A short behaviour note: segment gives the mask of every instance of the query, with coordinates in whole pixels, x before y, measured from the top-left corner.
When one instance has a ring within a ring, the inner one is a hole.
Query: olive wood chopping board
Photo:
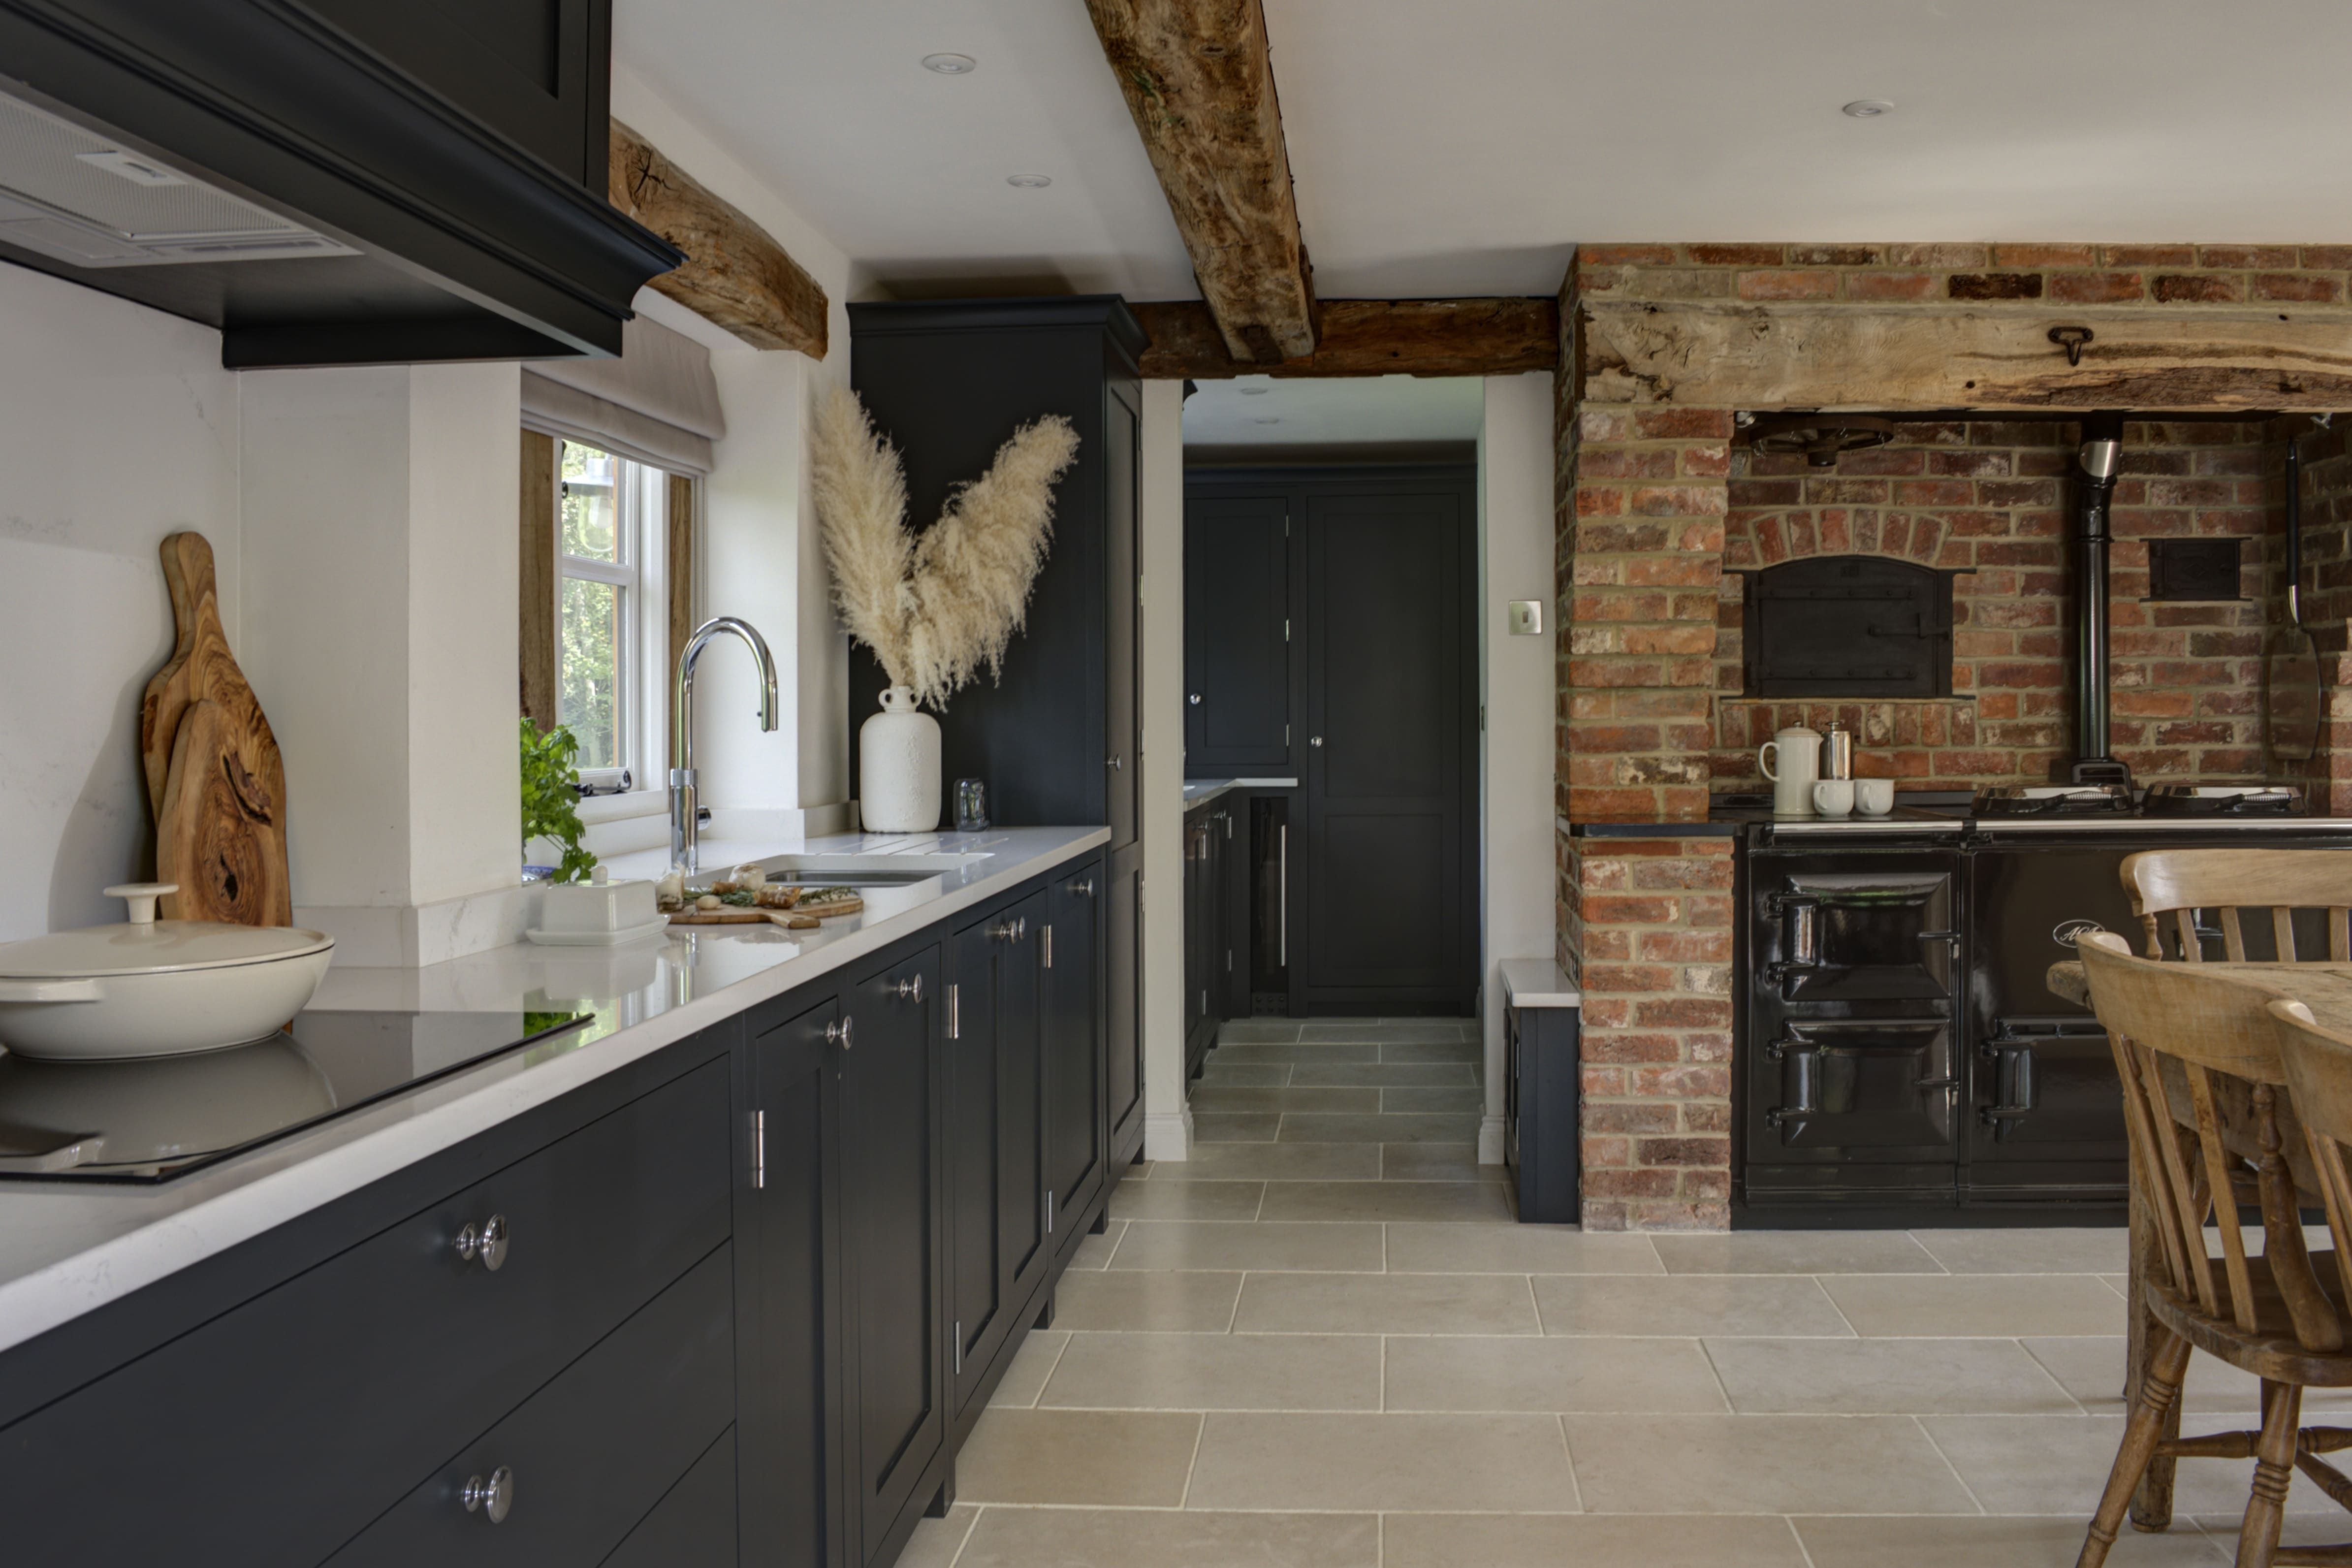
[[[157,880],[179,883],[179,891],[162,900],[164,917],[281,926],[292,923],[285,831],[286,790],[282,757],[268,721],[229,648],[218,614],[213,553],[204,535],[184,531],[165,538],[160,551],[177,626],[175,652],[147,686],[141,718],[142,758],[157,830]]]

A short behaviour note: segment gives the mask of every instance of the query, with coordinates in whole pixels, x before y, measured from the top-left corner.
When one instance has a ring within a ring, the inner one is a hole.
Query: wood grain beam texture
[[[1317,308],[1280,121],[1261,0],[1087,0],[1087,9],[1162,187],[1192,264],[1206,307],[1231,359],[1264,367],[1312,355],[1318,342]]]
[[[1265,365],[1232,357],[1205,305],[1190,301],[1137,304],[1132,309],[1151,341],[1140,361],[1147,379],[1219,379],[1256,373],[1276,377],[1347,377],[1402,374],[1429,376],[1501,374],[1556,369],[1558,359],[1557,302],[1547,297],[1410,300],[1328,300],[1320,303],[1321,339],[1312,354]]]
[[[828,348],[828,301],[823,288],[758,224],[669,161],[617,118],[610,122],[609,202],[688,255],[684,266],[651,279],[650,287],[759,349],[800,351],[821,360]]]
[[[2352,308],[2189,312],[2137,307],[1861,309],[1813,303],[1728,304],[1587,300],[1581,307],[1582,378],[1587,400],[1743,408],[1848,409],[1971,409],[2126,408],[2194,411],[2341,409],[2352,405]],[[2074,365],[2049,333],[2059,326],[2088,327],[2093,333]]]

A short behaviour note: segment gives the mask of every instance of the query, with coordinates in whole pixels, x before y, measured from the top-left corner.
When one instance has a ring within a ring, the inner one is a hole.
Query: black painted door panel
[[[1204,778],[1234,772],[1285,773],[1291,764],[1290,580],[1288,569],[1287,500],[1281,493],[1254,495],[1190,494],[1185,510],[1186,774]]]
[[[1106,493],[1105,682],[1107,754],[1103,760],[1112,849],[1135,844],[1139,831],[1141,736],[1138,689],[1141,611],[1139,567],[1139,412],[1132,382],[1114,377],[1105,391]]]
[[[1141,1142],[1144,1109],[1140,981],[1140,877],[1139,871],[1124,870],[1116,858],[1108,863],[1103,925],[1106,958],[1108,1124],[1113,1162],[1127,1157]]]
[[[1055,1251],[1064,1256],[1075,1248],[1080,1231],[1073,1219],[1098,1196],[1106,1171],[1101,1029],[1100,945],[1095,927],[1100,905],[1100,868],[1092,865],[1077,873],[1059,876],[1045,893],[1049,933],[1041,951],[1043,1058],[1045,1079],[1046,1180],[1053,1194]]]

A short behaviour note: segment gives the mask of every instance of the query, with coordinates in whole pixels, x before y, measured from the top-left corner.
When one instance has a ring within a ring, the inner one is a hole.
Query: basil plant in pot
[[[542,732],[529,716],[520,721],[521,830],[525,880],[569,884],[584,880],[594,868],[595,858],[583,845],[585,830],[578,814],[577,740],[563,724]],[[558,865],[529,865],[530,848],[535,840],[545,840],[561,856]]]

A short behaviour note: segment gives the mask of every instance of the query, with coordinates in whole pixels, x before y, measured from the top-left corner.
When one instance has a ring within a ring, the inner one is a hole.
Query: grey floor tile
[[[1381,1089],[1379,1110],[1384,1113],[1476,1113],[1484,1110],[1485,1090],[1474,1085],[1462,1087],[1392,1087]]]
[[[1055,1289],[1055,1328],[1069,1331],[1225,1332],[1231,1324],[1243,1276],[1238,1273],[1117,1270],[1066,1274]]]
[[[1512,1217],[1500,1184],[1471,1181],[1387,1182],[1268,1183],[1262,1220],[1470,1221],[1507,1222]]]
[[[1222,1046],[1213,1053],[1218,1060],[1230,1064],[1317,1064],[1370,1063],[1379,1061],[1381,1047],[1375,1042],[1337,1043],[1254,1042]]]
[[[992,1408],[984,1412],[955,1463],[959,1502],[1172,1508],[1182,1503],[1202,1417],[1195,1414],[1008,1409]]]
[[[1507,1174],[1503,1164],[1479,1164],[1475,1142],[1456,1143],[1389,1143],[1381,1148],[1381,1176],[1391,1181],[1470,1181],[1502,1182]]]
[[[982,1511],[976,1505],[959,1503],[951,1507],[943,1517],[923,1519],[918,1524],[898,1560],[898,1568],[951,1568]]]
[[[2046,1370],[2012,1340],[1844,1340],[1746,1338],[1708,1340],[1706,1349],[1736,1410],[1743,1413],[2076,1415],[2081,1407]]]
[[[1539,1331],[1527,1279],[1504,1276],[1378,1275],[1255,1273],[1247,1277],[1234,1323],[1236,1332],[1538,1334]]]
[[[1954,1274],[2124,1273],[2127,1267],[2127,1231],[2122,1226],[2105,1227],[2021,1227],[1982,1229],[1927,1229],[1914,1233],[1914,1239]]]
[[[1290,1082],[1294,1069],[1289,1064],[1229,1062],[1221,1060],[1213,1054],[1203,1065],[1200,1081],[1202,1086],[1264,1087],[1281,1087]]]
[[[2280,1545],[2309,1546],[2339,1544],[2352,1538],[2352,1523],[2344,1511],[2322,1501],[2310,1483],[2298,1476],[2287,1501],[2288,1511],[2281,1535]],[[2225,1560],[2233,1559],[2243,1521],[2242,1508],[2225,1513],[2177,1517],[2176,1534],[2191,1522],[2201,1529]],[[2123,1558],[2119,1549],[2111,1562]]]
[[[1069,1339],[1069,1331],[1058,1329],[1031,1331],[1023,1342],[988,1403],[992,1406],[1032,1407]]]
[[[1955,1415],[1924,1417],[1921,1424],[1988,1513],[2058,1515],[2087,1522],[2110,1471],[2125,1424],[2121,1417]],[[2181,1513],[2244,1510],[2252,1473],[2252,1464],[2205,1460],[2181,1463],[2176,1470],[2176,1506]]]
[[[1497,1515],[1391,1513],[1383,1518],[1384,1568],[1810,1568],[1787,1520],[1771,1516]]]
[[[1853,1331],[1817,1281],[1810,1278],[1716,1276],[1538,1276],[1533,1286],[1548,1335],[1852,1337]]]
[[[1578,1510],[1578,1492],[1555,1417],[1533,1415],[1211,1415],[1206,1418],[1187,1507],[1210,1509],[1465,1510],[1533,1512]]]
[[[1076,1336],[1044,1391],[1041,1406],[1182,1410],[1379,1410],[1382,1397],[1381,1341],[1370,1335],[1087,1333]]]
[[[1298,1038],[1300,1025],[1297,1020],[1283,1018],[1248,1018],[1225,1021],[1219,1026],[1217,1040],[1220,1048],[1229,1044],[1292,1041]]]
[[[1131,1222],[1109,1265],[1112,1273],[1129,1270],[1283,1270],[1380,1272],[1384,1267],[1383,1233],[1379,1224],[1181,1222],[1139,1220]]]
[[[1402,1336],[1387,1340],[1384,1407],[1391,1411],[1685,1413],[1723,1413],[1728,1409],[1714,1372],[1697,1343],[1686,1339],[1549,1339],[1534,1342],[1511,1337]]]
[[[2121,1332],[2126,1325],[2126,1307],[2095,1276],[1828,1276],[1820,1281],[1860,1335],[1904,1337],[2051,1337]]]
[[[1901,1231],[1750,1231],[1713,1235],[1662,1235],[1656,1237],[1659,1254],[1669,1274],[1941,1274],[1944,1270],[1921,1243]]]
[[[1160,1162],[1155,1167],[1153,1180],[1379,1180],[1381,1173],[1380,1147],[1370,1144],[1195,1144],[1185,1162]]]
[[[1381,1525],[1375,1514],[1173,1511],[1116,1510],[994,1508],[983,1511],[954,1568],[1376,1568],[1380,1558]]]
[[[1299,1037],[1303,1040],[1361,1041],[1368,1040],[1388,1043],[1454,1043],[1465,1038],[1462,1026],[1452,1020],[1385,1021],[1372,1020],[1318,1020],[1305,1024]]]
[[[1071,1270],[1100,1270],[1105,1268],[1125,1229],[1124,1220],[1111,1218],[1101,1235],[1088,1235],[1081,1240],[1068,1266]],[[1114,1193],[1114,1202],[1118,1192],[1129,1191],[1129,1184],[1123,1183]]]
[[[1475,1063],[1483,1060],[1483,1046],[1475,1041],[1441,1041],[1410,1042],[1386,1041],[1379,1047],[1381,1062],[1391,1064],[1421,1064],[1448,1062]]]
[[[1291,1083],[1301,1086],[1393,1087],[1475,1087],[1476,1075],[1473,1064],[1458,1062],[1432,1063],[1297,1064],[1290,1068]]]
[[[1650,1237],[1641,1234],[1585,1232],[1572,1227],[1532,1225],[1391,1224],[1388,1231],[1390,1272],[1542,1274],[1610,1274],[1658,1275],[1664,1271]]]
[[[1260,1182],[1189,1181],[1123,1184],[1111,1194],[1108,1207],[1114,1219],[1223,1221],[1246,1221],[1257,1218],[1265,1184]]]
[[[1194,1141],[1203,1143],[1266,1143],[1277,1141],[1282,1120],[1281,1113],[1196,1113],[1192,1117]]]
[[[1902,1563],[1937,1568],[2072,1568],[2084,1542],[2089,1512],[2081,1519],[2015,1517],[1944,1518],[1801,1518],[1791,1521],[1815,1568],[1886,1568]],[[2115,1568],[2211,1568],[2229,1560],[2210,1539],[2183,1521],[2170,1532],[2152,1535],[2124,1530],[2107,1561]]]
[[[2126,1342],[2121,1332],[2112,1335],[2025,1339],[2021,1344],[2085,1409],[2094,1414],[2126,1415],[2127,1410],[2123,1392]],[[2259,1409],[2259,1380],[2210,1355],[2191,1356],[2182,1393],[2182,1408],[2192,1413],[2243,1415],[2251,1419]],[[2340,1414],[2352,1410],[2352,1389],[2306,1389],[2304,1409]]]
[[[1229,1087],[1203,1084],[1193,1090],[1190,1100],[1196,1117],[1204,1112],[1335,1112],[1376,1113],[1383,1109],[1380,1089],[1354,1087]]]
[[[1974,1514],[1979,1510],[1915,1422],[1906,1417],[1741,1415],[1568,1415],[1563,1420],[1587,1508],[1599,1512],[1755,1514],[1760,1512]]]
[[[1282,1120],[1279,1142],[1352,1142],[1379,1143],[1475,1142],[1479,1122],[1477,1115],[1344,1114],[1286,1114]]]

